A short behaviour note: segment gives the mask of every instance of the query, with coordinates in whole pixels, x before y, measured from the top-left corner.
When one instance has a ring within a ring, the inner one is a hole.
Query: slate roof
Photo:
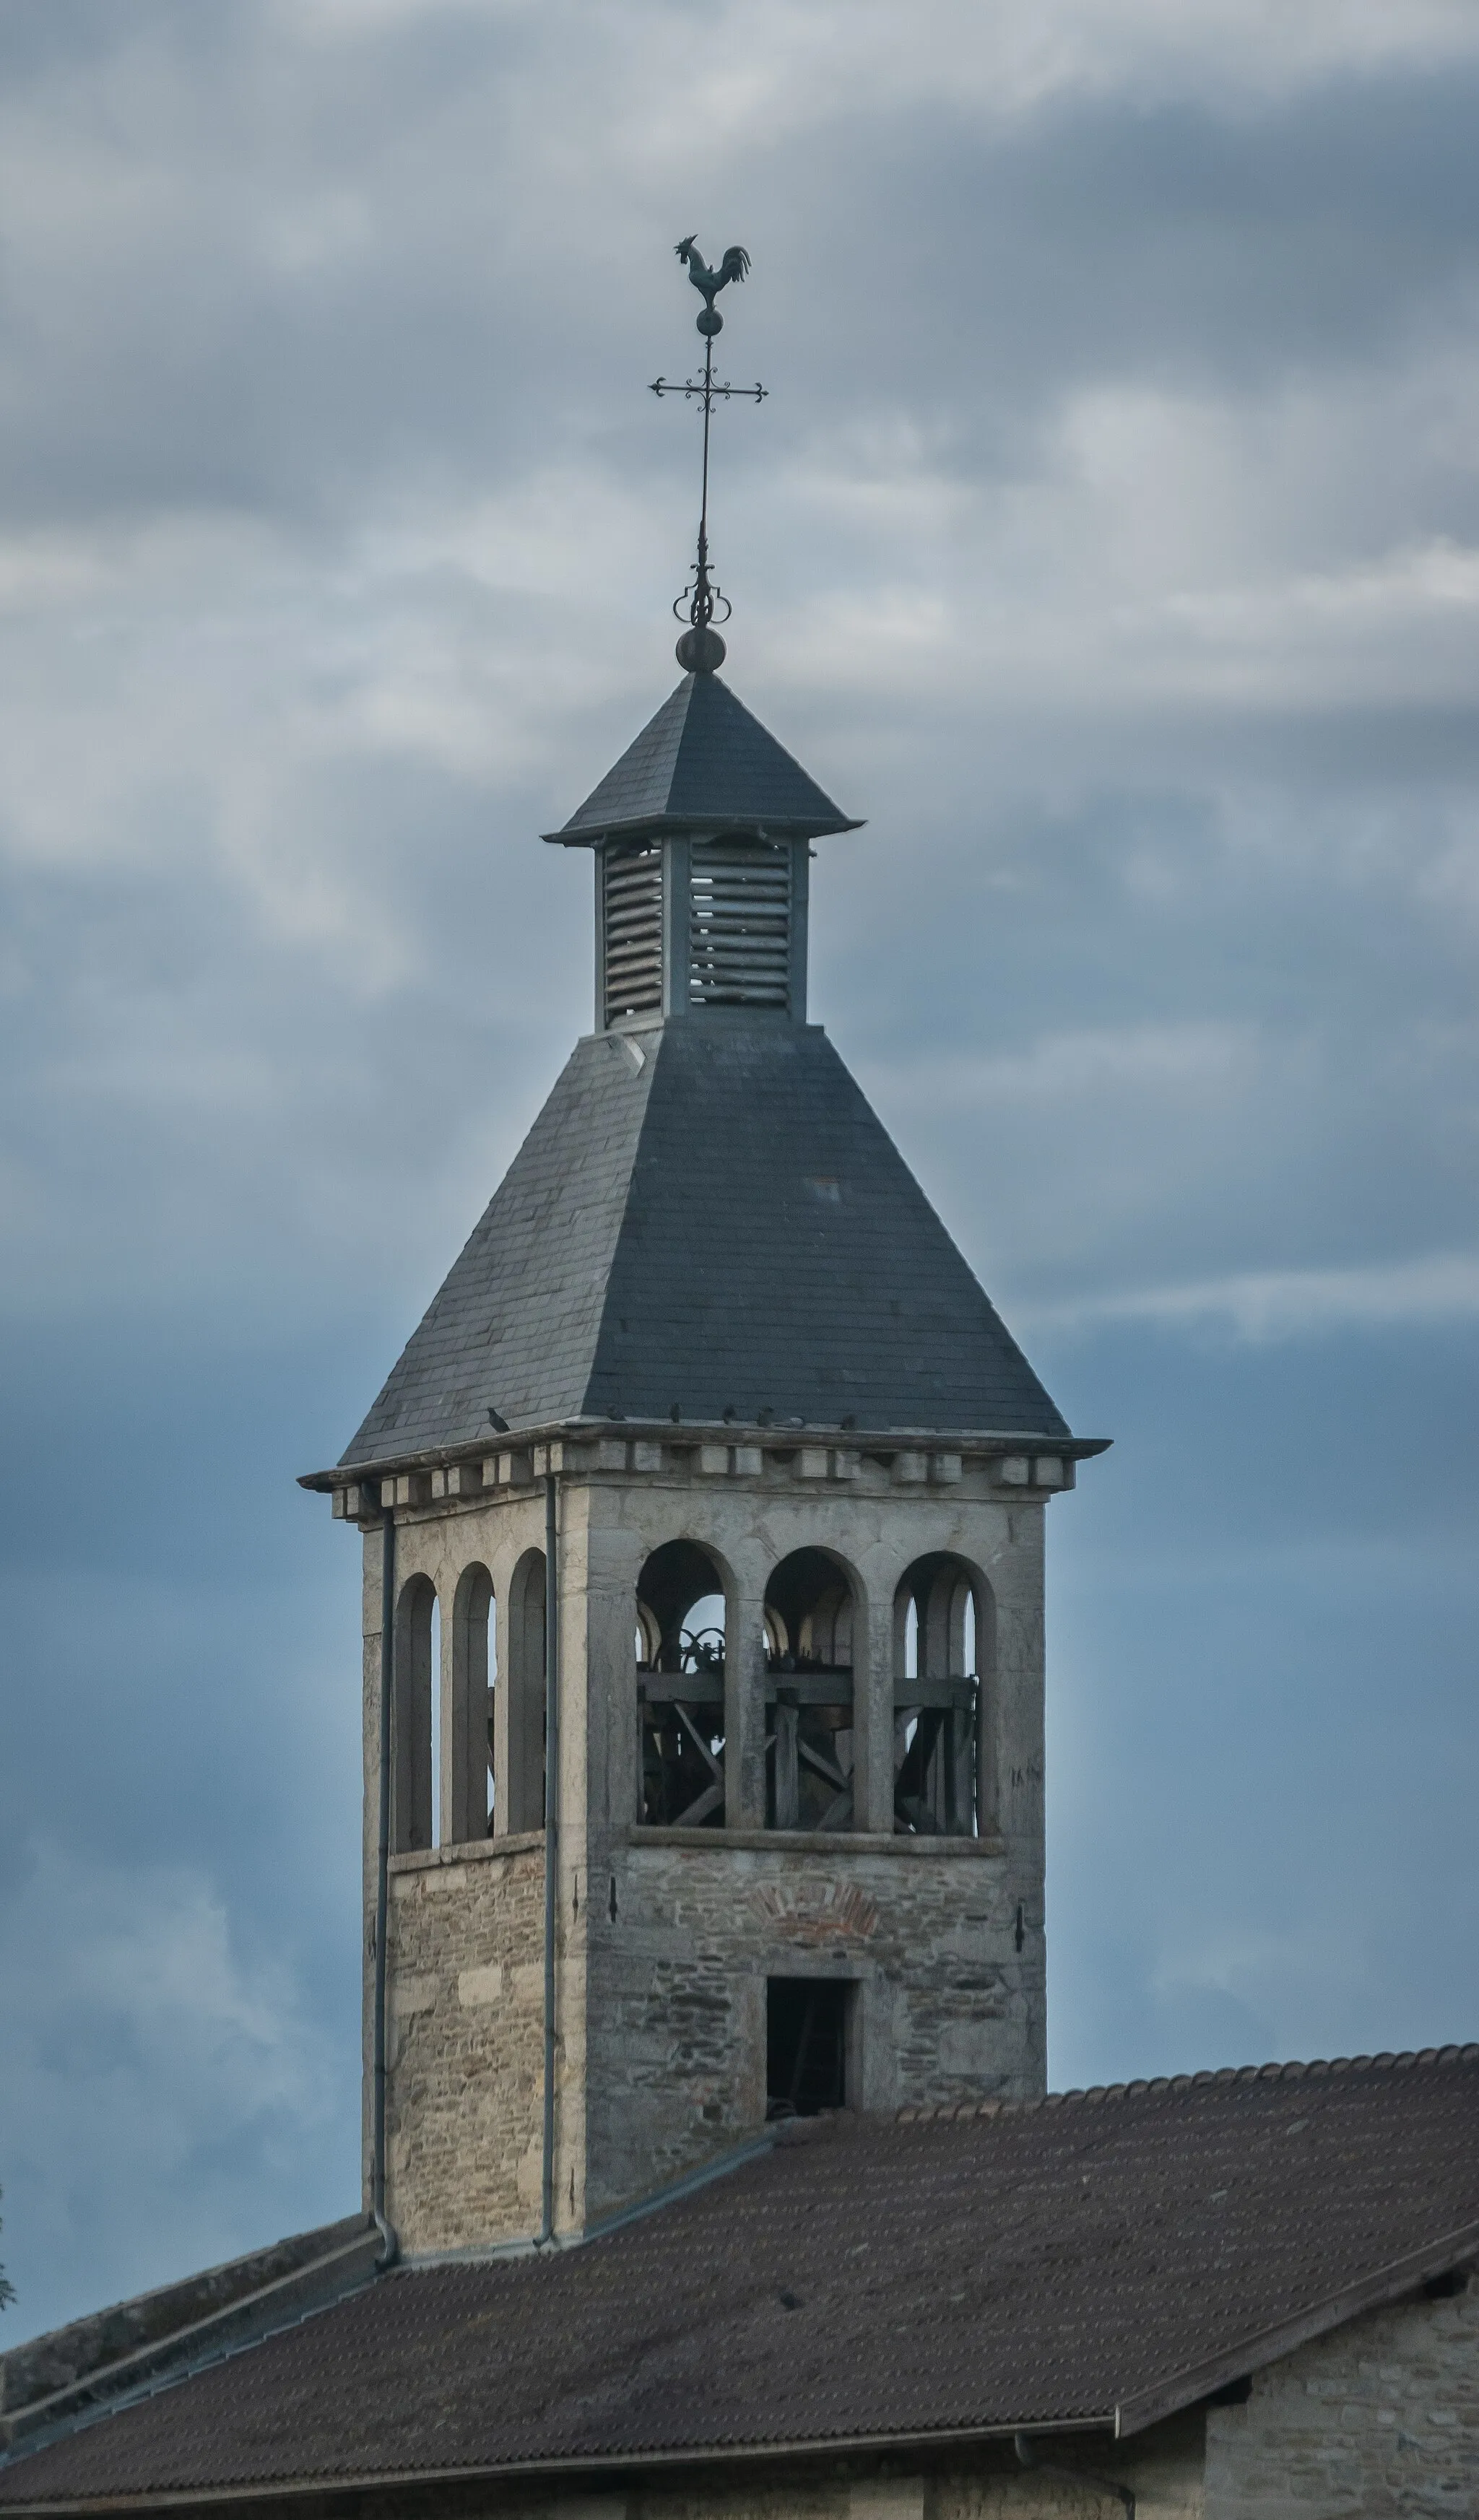
[[[507,1176],[345,1453],[344,1468],[486,1438],[491,1407],[515,1429],[587,1416],[665,1418],[676,1401],[687,1420],[756,1419],[762,1408],[814,1425],[1011,1433],[1068,1440],[1068,1429],[822,1029],[710,1016],[641,1034],[641,1067],[616,1034],[581,1040]]]
[[[13,2462],[0,2476],[0,2509],[329,2486],[869,2445],[1090,2424],[1132,2434],[1379,2302],[1395,2300],[1479,2252],[1479,2046],[1412,2055],[1204,2075],[912,2122],[814,2120],[735,2171],[588,2244],[553,2256],[404,2269],[241,2354]]]
[[[544,837],[569,845],[586,845],[607,835],[712,827],[764,832],[772,836],[815,836],[858,829],[715,674],[687,674],[660,709],[562,829]]]

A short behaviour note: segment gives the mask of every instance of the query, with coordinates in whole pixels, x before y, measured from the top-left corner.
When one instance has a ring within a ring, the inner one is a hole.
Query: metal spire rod
[[[726,646],[712,625],[717,607],[723,607],[720,618],[728,620],[732,607],[710,576],[707,528],[710,427],[714,404],[720,399],[765,400],[768,391],[761,383],[740,387],[712,378],[713,338],[723,329],[723,318],[714,307],[714,296],[730,283],[745,279],[750,259],[743,248],[730,247],[716,271],[706,266],[697,252],[694,236],[682,240],[675,250],[688,269],[691,282],[704,297],[704,306],[695,324],[706,344],[703,376],[677,382],[660,376],[650,387],[657,397],[681,393],[686,400],[699,399],[702,415],[701,492],[696,560],[693,580],[673,606],[675,616],[682,619],[686,611],[690,627],[678,644],[678,660],[689,670],[713,671],[723,659]]]

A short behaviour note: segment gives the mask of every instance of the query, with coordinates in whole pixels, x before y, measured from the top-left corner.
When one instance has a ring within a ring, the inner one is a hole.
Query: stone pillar
[[[732,1552],[732,1575],[726,1601],[725,1768],[725,1817],[728,1829],[763,1827],[765,1820],[765,1683],[764,1569],[751,1549]]]

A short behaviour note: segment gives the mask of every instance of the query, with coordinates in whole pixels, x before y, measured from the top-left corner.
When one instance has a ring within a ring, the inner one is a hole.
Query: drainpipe
[[[546,1586],[545,1835],[544,1995],[544,2073],[542,2159],[542,2209],[539,2246],[551,2245],[554,2235],[556,2021],[556,1940],[559,1893],[559,1596],[557,1558],[557,1472],[546,1472],[545,1524]]]
[[[390,1821],[395,1592],[395,1528],[393,1508],[386,1508],[382,1519],[381,1619],[380,1677],[380,1752],[373,2040],[372,2152],[372,2215],[383,2244],[379,2267],[388,2267],[398,2255],[398,2236],[385,2216],[386,2124],[386,1959]]]
[[[1020,2466],[1060,2482],[1070,2481],[1080,2486],[1116,2498],[1124,2507],[1128,2520],[1136,2520],[1137,2500],[1133,2490],[1121,2482],[1074,2465],[1056,2463],[1039,2456],[1025,2432],[1017,2431],[1013,2439],[1015,2456]]]

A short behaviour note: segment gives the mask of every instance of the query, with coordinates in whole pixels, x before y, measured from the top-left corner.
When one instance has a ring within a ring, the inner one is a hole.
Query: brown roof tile
[[[281,2334],[14,2460],[0,2477],[0,2509],[216,2494],[923,2438],[1091,2422],[1132,2430],[1348,2316],[1479,2251],[1479,2046],[1403,2056],[1186,2077],[971,2112],[906,2113],[907,2122],[815,2121],[726,2177],[583,2246],[557,2255],[403,2269]]]

